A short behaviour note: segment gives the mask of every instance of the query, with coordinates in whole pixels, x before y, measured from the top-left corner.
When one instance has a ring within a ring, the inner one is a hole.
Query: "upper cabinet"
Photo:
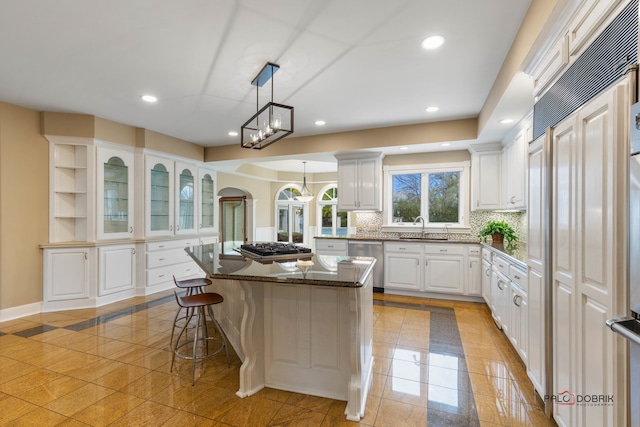
[[[145,201],[145,236],[155,236],[191,235],[203,232],[212,232],[216,230],[215,213],[216,190],[215,183],[215,171],[202,168],[198,168],[196,164],[176,161],[170,159],[149,155],[145,155],[146,176]]]
[[[175,234],[195,234],[197,231],[197,208],[198,190],[197,179],[198,175],[196,166],[191,164],[176,162],[175,166],[176,176],[175,185],[176,195],[175,199],[176,225]]]
[[[216,229],[215,217],[216,199],[216,188],[215,183],[216,179],[216,175],[214,171],[206,169],[199,169],[199,182],[200,194],[199,217],[199,232],[215,231]]]
[[[502,157],[503,161],[504,179],[503,207],[506,209],[526,209],[526,188],[527,166],[527,150],[526,131],[522,130],[517,135],[504,149]]]
[[[382,211],[382,161],[383,153],[338,153],[335,156],[338,161],[338,187],[340,190],[340,195],[338,199],[338,209],[342,211]]]
[[[134,215],[133,191],[134,177],[134,153],[126,151],[103,147],[97,147],[97,236],[99,240],[116,239],[132,239],[134,235],[133,225]]]
[[[146,222],[145,227],[147,236],[168,236],[173,234],[174,221],[173,208],[174,204],[173,200],[174,196],[173,184],[174,180],[174,162],[171,160],[150,156],[146,156],[145,162],[147,187],[145,193],[145,202]]]
[[[77,139],[63,139],[49,136],[50,144],[50,208],[49,241],[53,243],[84,241],[93,240],[95,220],[94,201],[95,195],[93,191],[94,179],[94,147]]]
[[[475,145],[471,147],[471,171],[472,175],[471,198],[471,210],[488,210],[501,209],[502,205],[501,189],[502,185],[501,163],[502,159],[501,144],[491,144]]]

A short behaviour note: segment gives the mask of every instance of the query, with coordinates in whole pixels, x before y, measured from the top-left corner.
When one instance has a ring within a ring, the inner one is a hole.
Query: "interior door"
[[[220,199],[220,214],[221,246],[223,253],[234,253],[234,248],[239,248],[246,240],[246,197],[224,197]]]

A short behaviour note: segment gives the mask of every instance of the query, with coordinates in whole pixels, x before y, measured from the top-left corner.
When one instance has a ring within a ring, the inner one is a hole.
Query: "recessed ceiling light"
[[[426,112],[430,113],[435,112],[439,110],[439,107],[435,106],[431,106],[431,107],[426,108]]]
[[[158,98],[152,95],[144,95],[140,97],[142,98],[141,99],[146,102],[152,103],[157,102]]]
[[[234,136],[232,137],[238,136],[238,132],[234,131],[232,131],[228,132],[229,137],[230,136]]]
[[[442,143],[441,146],[443,147],[447,147],[451,145],[450,143]]]
[[[320,126],[322,126],[326,124],[327,123],[323,120],[317,120],[316,122],[315,120],[315,125]]]
[[[427,50],[431,50],[436,49],[443,45],[445,41],[444,37],[438,35],[434,35],[426,38],[422,41],[422,47]]]
[[[513,122],[513,119],[507,118],[505,119],[500,120],[500,123],[503,124],[509,124]]]
[[[399,150],[406,150],[409,148],[405,146],[401,146],[400,148],[399,146]]]

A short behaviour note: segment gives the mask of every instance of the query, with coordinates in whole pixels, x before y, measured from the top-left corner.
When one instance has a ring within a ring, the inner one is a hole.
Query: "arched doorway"
[[[224,254],[232,254],[236,253],[234,249],[239,248],[241,244],[246,243],[252,234],[250,231],[252,226],[251,222],[252,218],[251,211],[247,209],[248,205],[252,205],[250,197],[247,193],[241,190],[233,188],[226,188],[218,192],[219,197],[220,237],[221,249]]]

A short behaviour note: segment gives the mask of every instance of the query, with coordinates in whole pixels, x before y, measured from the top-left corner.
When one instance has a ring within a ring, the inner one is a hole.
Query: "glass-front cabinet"
[[[97,211],[98,215],[97,222],[98,240],[133,238],[134,205],[133,200],[133,172],[134,157],[133,153],[100,147],[97,153]]]
[[[199,232],[214,231],[216,226],[215,219],[216,194],[215,179],[216,179],[215,172],[204,169],[199,169],[200,195],[200,211]]]
[[[148,186],[145,195],[146,229],[146,236],[169,236],[173,234],[174,222],[173,208],[174,204],[173,196],[174,168],[174,161],[157,157],[147,156],[145,165],[146,171],[146,182]]]
[[[175,185],[176,191],[175,195],[176,203],[176,208],[175,210],[177,217],[175,234],[195,234],[197,231],[197,196],[198,192],[197,177],[197,168],[193,165],[176,162],[175,167],[176,174]]]

